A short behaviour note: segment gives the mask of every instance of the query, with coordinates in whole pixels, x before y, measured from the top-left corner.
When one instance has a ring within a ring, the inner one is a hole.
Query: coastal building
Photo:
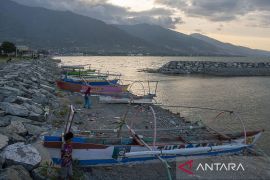
[[[16,56],[29,57],[33,57],[34,55],[34,51],[27,46],[25,45],[17,45],[16,48]]]

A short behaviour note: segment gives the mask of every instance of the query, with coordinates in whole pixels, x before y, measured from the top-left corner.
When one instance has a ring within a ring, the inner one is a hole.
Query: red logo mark
[[[193,160],[190,160],[184,163],[179,165],[178,168],[184,172],[190,174],[191,175],[195,174],[190,170],[192,170]],[[187,168],[184,167],[187,166]]]

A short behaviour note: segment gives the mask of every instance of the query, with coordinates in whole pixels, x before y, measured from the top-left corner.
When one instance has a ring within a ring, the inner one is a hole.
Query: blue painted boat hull
[[[112,85],[116,85],[118,81],[118,79],[111,80],[97,81],[90,81],[86,83],[86,82],[74,80],[72,79],[67,78],[63,79],[63,81],[76,84],[84,85],[88,84],[86,85],[95,86],[99,86]]]

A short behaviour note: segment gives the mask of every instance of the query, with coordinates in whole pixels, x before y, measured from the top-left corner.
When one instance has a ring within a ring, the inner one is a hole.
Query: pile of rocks
[[[30,143],[32,142],[44,131],[43,126],[46,122],[46,115],[49,108],[57,108],[59,104],[56,97],[55,80],[59,75],[59,71],[56,61],[49,59],[38,59],[40,60],[24,61],[0,65],[0,179],[29,179],[30,177],[29,171],[31,171],[38,166],[41,161],[41,157],[38,151]]]
[[[157,70],[156,72],[167,74],[204,74],[209,75],[230,76],[269,76],[270,74],[270,62],[224,62],[202,61],[170,61]]]

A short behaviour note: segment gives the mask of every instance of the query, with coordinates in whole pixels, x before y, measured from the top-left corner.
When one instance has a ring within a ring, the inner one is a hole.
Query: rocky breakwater
[[[154,72],[156,72],[166,74],[201,74],[206,75],[227,76],[269,76],[270,74],[270,62],[224,62],[202,61],[170,61]]]
[[[50,59],[41,59],[37,60],[21,61],[20,62],[4,64],[0,64],[0,179],[29,179],[30,175],[29,171],[31,171],[38,166],[41,161],[41,156],[35,147],[30,144],[36,141],[38,136],[43,132],[43,127],[46,123],[46,114],[48,114],[49,109],[56,108],[59,106],[56,96],[55,87],[55,80],[58,76],[57,62]]]

